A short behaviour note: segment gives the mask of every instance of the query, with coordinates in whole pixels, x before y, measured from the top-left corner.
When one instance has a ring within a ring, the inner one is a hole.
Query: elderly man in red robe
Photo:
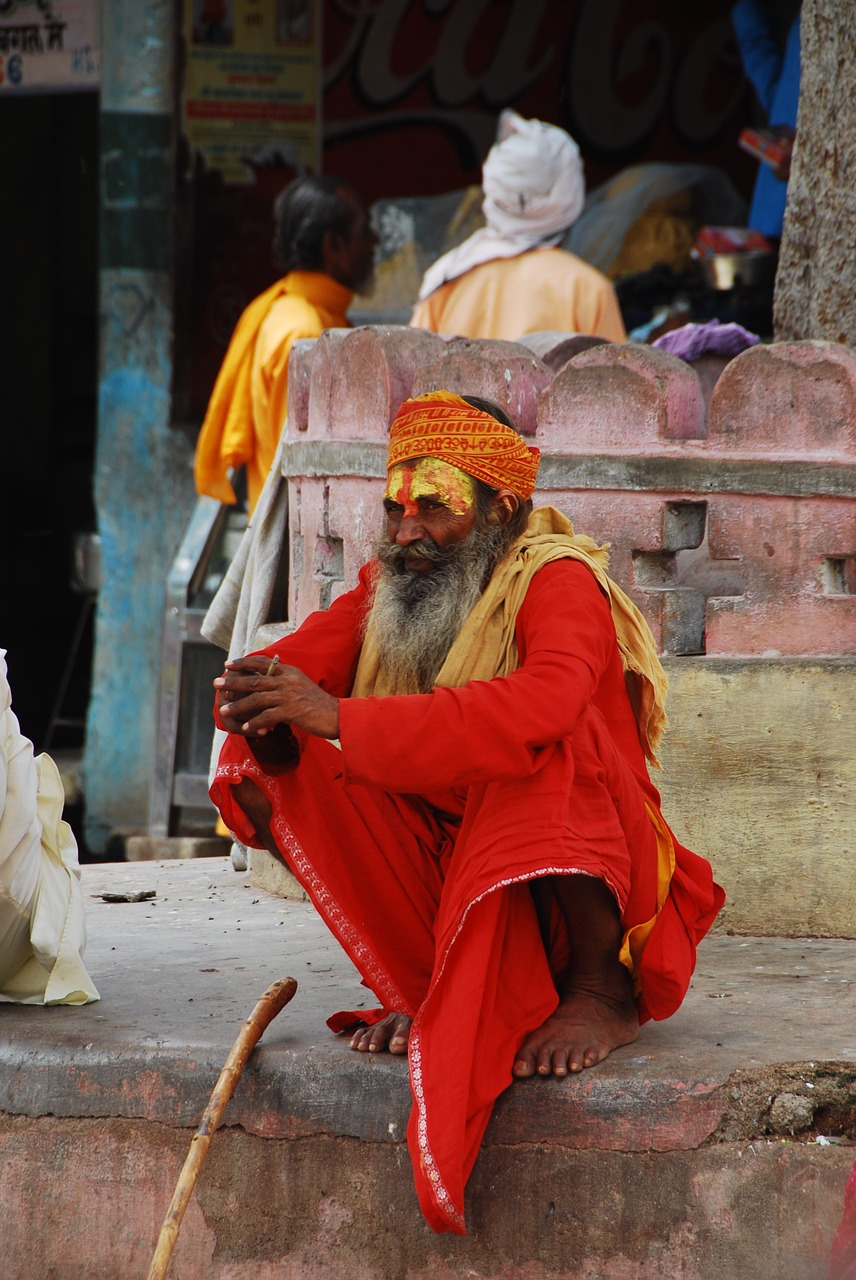
[[[606,553],[551,507],[531,509],[539,458],[495,404],[435,391],[403,403],[391,427],[383,536],[357,587],[263,653],[229,662],[216,683],[218,720],[228,734],[211,792],[229,828],[250,845],[267,848],[289,865],[381,1004],[378,1010],[329,1019],[357,1051],[407,1053],[414,1102],[408,1133],[419,1201],[434,1230],[464,1232],[464,1189],[496,1098],[515,1079],[580,1072],[636,1038],[641,1021],[669,1017],[683,1000],[695,963],[695,949],[724,901],[707,862],[680,845],[664,822],[648,769],[664,726],[665,681],[645,619],[605,572]]]

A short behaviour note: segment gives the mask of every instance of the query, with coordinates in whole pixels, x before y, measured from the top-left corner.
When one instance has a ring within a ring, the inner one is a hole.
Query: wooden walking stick
[[[264,993],[243,1025],[220,1074],[199,1127],[193,1139],[163,1223],[146,1280],[161,1280],[165,1277],[184,1214],[202,1165],[207,1155],[213,1136],[248,1059],[267,1026],[293,997],[297,989],[295,978],[287,977],[274,982]]]

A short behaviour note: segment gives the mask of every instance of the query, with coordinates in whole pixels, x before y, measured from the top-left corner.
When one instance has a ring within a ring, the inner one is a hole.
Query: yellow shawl
[[[514,624],[535,572],[554,560],[568,557],[587,565],[609,600],[629,694],[638,723],[641,742],[647,759],[659,768],[656,751],[666,727],[665,702],[667,679],[657,656],[654,639],[646,620],[625,593],[607,576],[608,550],[584,535],[576,535],[570,520],[550,506],[533,510],[526,529],[498,565],[486,589],[454,641],[434,685],[459,688],[471,680],[484,680],[506,675],[519,666]],[[414,691],[394,688],[380,666],[370,621],[351,696],[384,696]]]
[[[224,503],[235,504],[236,496],[227,474],[229,467],[242,465],[252,454],[252,409],[251,378],[255,343],[261,326],[274,302],[287,292],[287,276],[282,278],[253,300],[245,309],[239,318],[214,386],[197,442],[194,467],[197,492],[206,494]],[[231,461],[225,459],[224,454],[235,454]]]

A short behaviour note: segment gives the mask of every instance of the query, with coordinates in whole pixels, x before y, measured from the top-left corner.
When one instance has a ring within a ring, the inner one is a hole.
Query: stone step
[[[856,894],[854,818],[856,787],[856,700],[853,696],[856,659],[752,659],[670,658],[664,662],[669,679],[668,711],[671,724],[662,747],[663,772],[651,774],[662,793],[663,811],[680,840],[709,860],[728,897],[718,927],[744,934],[856,938]]]
[[[696,976],[682,1010],[667,1023],[645,1025],[637,1042],[575,1079],[517,1082],[499,1100],[468,1187],[468,1237],[435,1236],[424,1226],[415,1200],[404,1136],[410,1102],[406,1062],[351,1053],[324,1025],[327,1013],[374,1002],[309,905],[270,896],[223,858],[96,865],[82,869],[91,938],[86,960],[103,999],[82,1009],[4,1006],[0,1020],[0,1163],[4,1203],[3,1277],[143,1276],[190,1140],[242,1022],[274,978],[296,976],[299,992],[267,1032],[242,1075],[186,1213],[172,1267],[185,1280],[342,1280],[559,1279],[648,1280],[662,1275],[698,1280],[822,1280],[856,1142],[856,942],[837,939],[711,937],[702,944]],[[108,903],[101,895],[148,892],[155,898]]]

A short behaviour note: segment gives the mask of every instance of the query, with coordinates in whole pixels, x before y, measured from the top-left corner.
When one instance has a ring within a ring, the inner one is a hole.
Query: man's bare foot
[[[570,1073],[577,1073],[602,1061],[615,1048],[632,1042],[638,1037],[639,1025],[637,1009],[632,996],[617,997],[578,988],[566,990],[555,1013],[524,1042],[512,1068],[514,1077],[523,1078],[536,1074],[563,1077]]]
[[[403,1014],[391,1013],[372,1026],[360,1028],[352,1037],[349,1043],[349,1048],[365,1052],[377,1053],[388,1049],[390,1053],[400,1055],[407,1053],[412,1018]]]

